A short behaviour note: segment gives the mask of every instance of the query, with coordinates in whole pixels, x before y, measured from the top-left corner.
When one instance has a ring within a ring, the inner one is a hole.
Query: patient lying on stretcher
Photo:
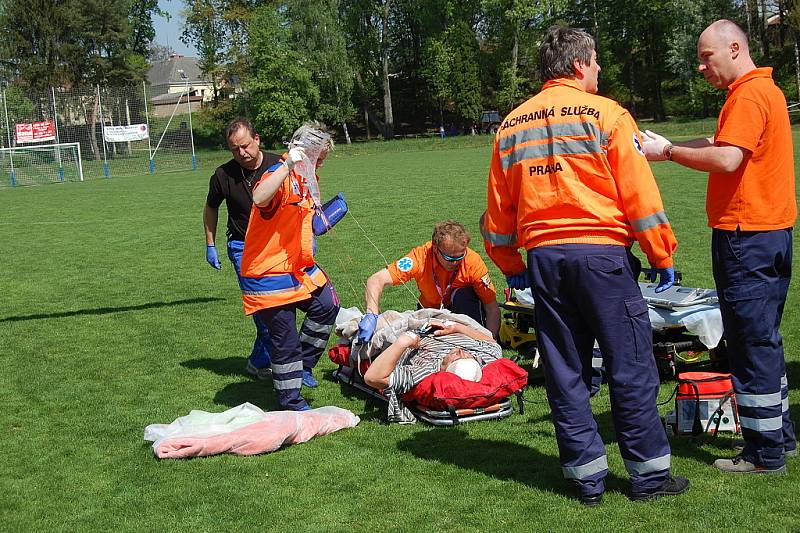
[[[401,335],[372,362],[364,376],[365,383],[373,388],[382,389],[389,400],[388,415],[389,420],[403,421],[403,409],[400,396],[409,391],[427,377],[435,372],[442,371],[452,372],[469,381],[480,381],[483,367],[489,363],[502,357],[501,347],[487,334],[464,324],[448,320],[443,321],[432,319],[425,328],[415,331],[407,331]]]

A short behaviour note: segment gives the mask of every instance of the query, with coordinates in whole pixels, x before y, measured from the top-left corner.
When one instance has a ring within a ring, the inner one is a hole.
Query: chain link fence
[[[151,86],[144,84],[126,86],[55,88],[39,92],[13,87],[3,88],[0,95],[2,102],[2,120],[0,124],[0,162],[3,172],[0,176],[0,188],[63,181],[130,176],[193,169],[197,167],[192,130],[192,111],[199,108],[201,97],[193,95],[190,87]]]

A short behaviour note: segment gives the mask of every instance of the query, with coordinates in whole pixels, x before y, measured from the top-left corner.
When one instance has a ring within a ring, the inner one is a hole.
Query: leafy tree
[[[255,9],[249,29],[248,56],[253,66],[251,74],[244,82],[256,126],[269,144],[288,138],[300,123],[311,116],[311,110],[317,107],[319,100],[319,90],[312,80],[312,73],[303,56],[295,48],[290,28],[284,23],[284,15],[268,6]]]
[[[319,90],[319,106],[312,110],[315,117],[331,125],[341,123],[348,144],[350,140],[346,122],[355,114],[351,101],[354,87],[353,72],[348,59],[344,33],[339,16],[337,0],[295,0],[289,4],[289,15],[292,19],[293,31],[292,40],[298,56],[306,58],[308,67],[312,75],[312,79]]]
[[[0,25],[4,46],[2,63],[10,78],[36,88],[43,88],[59,85],[67,76],[67,68],[63,60],[63,47],[70,37],[70,5],[52,0],[6,0],[3,4],[3,11]],[[31,16],[32,12],[43,16]]]
[[[452,53],[451,89],[454,113],[462,121],[473,123],[479,120],[482,108],[481,101],[481,87],[478,64],[478,47],[474,31],[469,27],[466,21],[460,20],[453,25],[447,32],[447,40]]]
[[[428,93],[437,104],[439,113],[439,124],[444,124],[444,109],[451,96],[451,82],[453,66],[453,60],[451,51],[443,41],[438,39],[430,39],[423,55],[423,65],[421,69],[421,75],[427,83]]]
[[[219,97],[219,87],[223,72],[223,58],[226,47],[225,38],[225,28],[223,19],[224,7],[224,0],[185,0],[187,7],[183,14],[186,22],[184,30],[179,40],[188,45],[193,44],[198,51],[199,67],[202,72],[211,79],[215,102]]]
[[[127,48],[132,52],[140,56],[145,58],[149,57],[153,41],[155,37],[155,30],[153,24],[153,15],[164,17],[169,20],[170,14],[160,9],[158,5],[158,0],[129,0],[130,6],[128,9],[128,23],[130,27],[130,31]]]

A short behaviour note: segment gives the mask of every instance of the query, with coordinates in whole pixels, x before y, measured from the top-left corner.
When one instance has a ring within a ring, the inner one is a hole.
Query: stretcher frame
[[[714,371],[723,372],[727,371],[727,361],[724,338],[713,348],[708,348],[696,336],[691,334],[681,325],[653,328],[653,351],[661,380],[674,379],[678,373],[689,371]],[[499,337],[501,346],[517,351],[518,355],[511,360],[518,362],[522,359],[534,358],[534,369],[538,368],[538,359],[536,337],[534,326],[534,307],[518,302],[513,290],[505,289],[506,302],[499,302],[501,309],[501,323]],[[682,277],[679,271],[676,275],[676,284],[680,287]],[[717,300],[710,297],[698,303],[713,303]],[[709,357],[701,358],[706,351]],[[698,291],[710,292],[700,288]]]
[[[469,422],[501,419],[509,416],[515,412],[510,398],[505,398],[496,404],[482,408],[460,409],[449,409],[444,411],[429,409],[412,404],[405,404],[418,420],[437,426],[453,426]],[[341,383],[354,388],[366,394],[375,399],[388,403],[388,399],[377,390],[366,384],[357,370],[353,367],[340,364],[337,369],[333,371],[333,377]],[[518,408],[521,415],[524,411],[523,390],[515,393],[518,403]]]

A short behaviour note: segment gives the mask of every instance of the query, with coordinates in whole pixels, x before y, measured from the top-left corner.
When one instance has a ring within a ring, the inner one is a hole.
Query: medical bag
[[[677,375],[678,383],[675,390],[675,410],[668,413],[666,419],[666,428],[674,434],[695,436],[705,433],[716,434],[721,431],[728,431],[736,434],[740,433],[740,427],[735,394],[732,383],[731,374],[707,372],[684,372]]]

